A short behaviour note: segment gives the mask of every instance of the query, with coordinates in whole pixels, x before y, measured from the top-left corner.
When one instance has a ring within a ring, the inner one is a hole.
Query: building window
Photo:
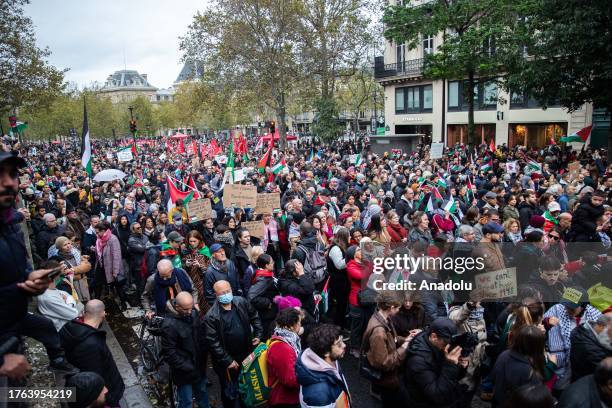
[[[434,41],[433,36],[423,37],[423,57],[425,57],[430,54],[434,53]]]
[[[395,107],[396,113],[404,113],[405,111],[404,96],[404,88],[396,88],[395,91]]]
[[[474,88],[474,110],[493,110],[497,108],[498,93],[496,83],[492,81],[481,82],[477,83]],[[469,104],[467,92],[468,81],[450,81],[448,85],[448,111],[465,111],[469,110]]]
[[[433,102],[433,94],[432,85],[426,85],[422,86],[396,88],[395,110],[396,114],[415,113],[427,113],[432,112]]]
[[[510,100],[510,109],[540,109],[544,107],[535,99],[531,97],[524,93],[518,93],[512,92]],[[560,105],[558,102],[547,106],[548,107],[559,107]]]

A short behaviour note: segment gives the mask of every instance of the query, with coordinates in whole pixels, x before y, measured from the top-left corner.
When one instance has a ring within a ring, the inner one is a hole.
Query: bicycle
[[[141,360],[146,371],[150,372],[157,369],[160,365],[162,360],[161,355],[161,341],[162,325],[164,318],[160,316],[155,316],[150,319],[145,318],[144,316],[140,331],[140,354]]]

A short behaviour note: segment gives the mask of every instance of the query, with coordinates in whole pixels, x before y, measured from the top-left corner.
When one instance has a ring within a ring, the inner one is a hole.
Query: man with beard
[[[79,218],[79,216],[75,207],[69,206],[67,209],[66,217],[67,219],[66,232],[71,231],[79,242],[82,242],[84,233],[85,233],[85,228],[83,224]],[[82,248],[78,248],[79,250]]]
[[[588,375],[571,384],[563,393],[557,408],[608,407],[612,406],[612,357],[608,357],[599,363],[593,375]]]
[[[27,210],[17,211],[14,207],[18,192],[18,168],[25,167],[27,162],[9,152],[0,152],[0,346],[9,348],[0,357],[0,378],[22,379],[29,368],[27,361],[19,352],[16,339],[23,335],[35,338],[42,342],[45,346],[51,362],[50,368],[74,373],[76,370],[66,362],[55,327],[50,320],[42,316],[27,313],[29,298],[43,293],[49,286],[48,270],[33,270],[29,263],[23,234],[20,225],[24,218],[23,212]]]
[[[520,224],[523,231],[529,226],[529,221],[533,215],[540,215],[540,212],[537,206],[537,197],[535,191],[531,190],[526,190],[523,196],[525,199],[518,207],[520,217],[519,218]]]
[[[213,288],[216,282],[223,280],[230,283],[232,291],[235,295],[241,295],[242,293],[239,283],[239,277],[234,263],[226,257],[225,250],[221,244],[215,243],[210,248],[212,258],[204,278],[205,280],[205,287],[204,291],[207,302],[211,305],[215,302],[216,298]]]
[[[483,237],[474,249],[472,257],[477,258],[483,258],[484,268],[481,272],[489,272],[499,270],[505,268],[505,263],[503,255],[501,251],[501,235],[504,230],[503,226],[495,222],[488,222],[482,227]]]

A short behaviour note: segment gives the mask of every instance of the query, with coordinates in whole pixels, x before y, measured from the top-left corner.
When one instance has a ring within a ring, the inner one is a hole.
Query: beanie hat
[[[532,227],[537,228],[541,228],[544,226],[545,222],[546,221],[544,217],[539,215],[533,215],[530,219],[529,223]]]
[[[55,243],[55,247],[59,250],[63,249],[61,248],[67,243],[65,242],[71,241],[66,237],[64,236],[60,236],[56,238]]]
[[[359,247],[357,245],[353,245],[348,248],[346,252],[346,256],[347,260],[353,260],[356,252]]]

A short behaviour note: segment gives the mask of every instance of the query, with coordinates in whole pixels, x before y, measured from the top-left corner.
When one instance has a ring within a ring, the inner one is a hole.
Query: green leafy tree
[[[298,36],[296,29],[299,4],[298,0],[230,0],[226,1],[214,0],[206,9],[195,16],[188,33],[182,40],[181,45],[186,59],[202,61],[206,71],[215,73],[225,86],[232,90],[232,94],[245,92],[256,95],[275,111],[279,127],[282,147],[286,146],[285,122],[287,106],[287,97],[300,76],[296,43]]]
[[[475,104],[475,91],[479,84],[493,80],[499,83],[504,79],[497,76],[507,71],[503,64],[510,56],[520,54],[520,45],[514,29],[517,23],[522,0],[432,0],[415,6],[409,0],[407,5],[389,6],[385,11],[383,19],[386,29],[384,38],[400,43],[406,43],[408,48],[413,49],[418,47],[424,37],[442,35],[443,42],[434,53],[427,56],[424,67],[424,76],[433,79],[466,80],[465,95],[468,105],[468,140],[475,140],[474,112]]]
[[[364,67],[362,67],[351,76],[342,78],[338,88],[338,99],[340,108],[350,114],[353,124],[353,128],[357,131],[359,128],[359,118],[360,112],[369,110],[382,112],[383,108],[382,104],[384,100],[384,96],[382,87],[374,81],[371,71]],[[375,98],[377,102],[376,110],[374,106]]]
[[[328,142],[334,140],[337,136],[340,129],[338,121],[338,110],[336,101],[332,98],[321,98],[315,103],[316,112],[313,124],[313,133],[324,141]]]
[[[0,113],[4,118],[8,113],[20,108],[42,106],[48,106],[63,88],[64,71],[59,70],[49,64],[45,59],[51,54],[48,49],[37,48],[31,19],[24,15],[23,5],[28,4],[28,0],[2,0],[0,4]]]
[[[524,91],[544,105],[560,104],[570,111],[575,111],[587,102],[592,102],[596,107],[605,108],[608,113],[612,113],[612,23],[612,3],[607,0],[547,0],[526,2],[529,7],[523,11],[523,17],[515,31],[524,46],[524,55],[508,60],[509,71],[507,82],[509,88]],[[608,135],[608,151],[612,151],[612,130]]]

